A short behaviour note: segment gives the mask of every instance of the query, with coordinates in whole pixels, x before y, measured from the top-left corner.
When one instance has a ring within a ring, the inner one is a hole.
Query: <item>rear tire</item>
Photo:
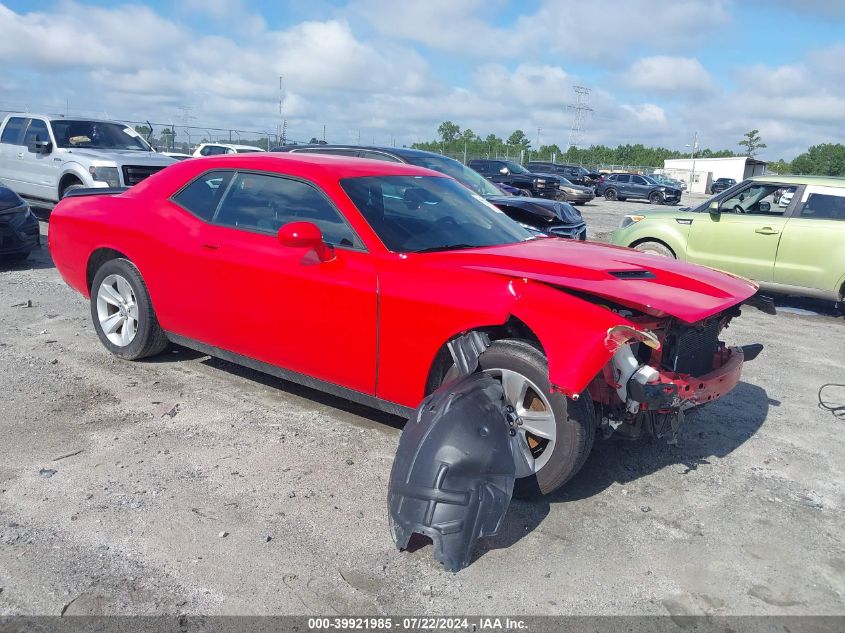
[[[607,189],[604,193],[604,195],[605,199],[609,201],[613,201],[617,200],[618,194],[617,196],[617,191],[614,189]]]
[[[634,248],[639,251],[662,256],[674,259],[676,258],[675,254],[668,247],[661,243],[654,241],[647,241],[636,245]]]
[[[136,360],[158,354],[166,348],[169,342],[156,317],[147,288],[139,271],[128,259],[117,258],[107,261],[97,271],[92,282],[90,304],[93,323],[101,342],[112,354],[127,360]]]

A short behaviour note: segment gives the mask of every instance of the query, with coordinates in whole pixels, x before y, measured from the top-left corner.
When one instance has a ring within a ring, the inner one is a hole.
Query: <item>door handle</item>
[[[204,249],[211,250],[216,250],[219,248],[219,244],[211,243],[203,243],[202,246]]]
[[[777,234],[780,232],[770,227],[762,227],[755,230],[755,233],[766,235],[772,235]]]
[[[24,156],[23,152],[19,152],[17,155],[17,158],[22,160]]]

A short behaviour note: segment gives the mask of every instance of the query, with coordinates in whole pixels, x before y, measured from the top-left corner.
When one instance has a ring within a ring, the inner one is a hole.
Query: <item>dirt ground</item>
[[[86,301],[62,283],[45,247],[28,262],[0,270],[0,614],[384,614],[845,614],[845,489],[845,422],[818,408],[816,391],[823,382],[845,382],[845,322],[841,316],[791,311],[772,317],[750,308],[725,333],[730,344],[762,342],[767,348],[745,371],[739,388],[723,399],[689,415],[676,448],[662,442],[599,441],[584,468],[563,492],[541,502],[513,502],[500,535],[481,541],[472,565],[455,575],[442,570],[428,546],[411,553],[395,551],[385,515],[387,479],[403,421],[177,347],[148,362],[129,363],[112,358],[96,339]],[[595,234],[605,234],[639,204],[601,201],[581,208]]]

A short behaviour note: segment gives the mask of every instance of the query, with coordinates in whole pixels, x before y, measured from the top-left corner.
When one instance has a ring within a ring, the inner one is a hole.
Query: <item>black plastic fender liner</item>
[[[403,430],[391,472],[388,494],[389,520],[394,541],[400,550],[407,548],[411,536],[416,532],[433,540],[435,558],[451,571],[457,571],[469,564],[477,538],[497,534],[509,505],[515,481],[515,469],[501,383],[486,374],[477,373],[461,377],[442,386],[423,401]]]

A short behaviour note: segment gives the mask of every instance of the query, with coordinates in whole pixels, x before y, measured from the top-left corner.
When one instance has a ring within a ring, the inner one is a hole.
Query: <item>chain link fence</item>
[[[323,142],[316,137],[297,136],[290,130],[272,129],[266,130],[210,126],[151,120],[140,118],[115,118],[104,115],[92,116],[79,112],[49,113],[46,115],[67,118],[93,118],[114,120],[131,125],[151,143],[158,151],[190,154],[200,143],[215,142],[254,146],[266,150],[285,144],[302,144]],[[553,162],[559,164],[575,164],[600,173],[621,172],[651,173],[663,165],[608,164],[599,162],[567,161],[564,155],[505,146],[486,152],[438,152],[444,155],[453,158],[465,164],[474,159],[493,159],[510,160],[522,164],[533,161]],[[17,110],[7,106],[0,109],[0,119],[11,113],[27,111],[23,109]]]

